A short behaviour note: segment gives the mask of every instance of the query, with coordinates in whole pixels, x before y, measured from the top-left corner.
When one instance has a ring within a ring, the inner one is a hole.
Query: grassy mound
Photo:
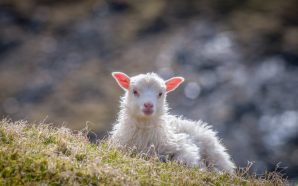
[[[145,159],[133,154],[122,152],[110,146],[107,141],[103,141],[96,144],[90,144],[86,135],[87,131],[74,132],[66,128],[57,128],[44,124],[29,124],[23,121],[11,122],[3,119],[0,123],[0,185],[39,185],[43,184],[56,185],[284,185],[285,181],[276,173],[268,173],[261,178],[258,178],[246,175],[244,171],[239,171],[234,177],[227,174],[218,174],[200,171],[195,168],[188,168],[177,164],[173,162],[165,163],[161,163],[155,158]]]

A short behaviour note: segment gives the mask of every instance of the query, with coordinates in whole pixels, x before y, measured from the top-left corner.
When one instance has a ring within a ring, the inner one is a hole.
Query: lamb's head
[[[121,72],[113,72],[112,75],[115,79],[121,88],[126,91],[124,98],[123,103],[125,107],[131,115],[141,119],[151,119],[157,117],[161,115],[167,111],[167,107],[165,99],[167,93],[172,91],[178,87],[185,79],[181,77],[174,77],[168,80],[164,80],[154,73],[141,74],[136,76],[131,77]]]

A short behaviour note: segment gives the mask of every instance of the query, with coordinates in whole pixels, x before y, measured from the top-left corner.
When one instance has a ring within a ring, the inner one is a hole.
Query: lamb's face
[[[140,74],[142,75],[135,76],[130,78],[130,85],[129,90],[127,94],[127,106],[130,111],[140,118],[149,118],[158,116],[164,113],[165,103],[165,99],[166,89],[165,82],[155,74]]]
[[[126,75],[120,72],[116,72],[112,75],[117,81],[120,86],[126,91],[125,103],[125,107],[127,108],[131,115],[141,119],[149,119],[160,116],[164,113],[166,109],[165,102],[165,98],[167,93],[175,89],[179,84],[183,82],[183,78],[179,77],[172,78],[166,82],[157,75],[153,73],[141,74],[130,78]]]

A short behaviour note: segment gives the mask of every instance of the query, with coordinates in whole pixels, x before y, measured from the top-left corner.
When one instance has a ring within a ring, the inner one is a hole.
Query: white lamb
[[[208,169],[215,171],[233,173],[235,167],[226,151],[225,147],[221,144],[215,132],[205,123],[201,121],[193,121],[187,120],[168,114],[168,108],[166,100],[167,93],[172,91],[178,87],[185,79],[181,77],[175,77],[165,81],[154,73],[141,74],[136,76],[130,77],[123,73],[119,72],[115,72],[111,74],[119,84],[121,88],[125,90],[125,94],[121,100],[121,109],[118,116],[118,119],[113,128],[110,138],[112,142],[120,146],[137,150],[138,153],[155,154],[162,159],[171,160],[193,167],[197,166],[204,170]]]

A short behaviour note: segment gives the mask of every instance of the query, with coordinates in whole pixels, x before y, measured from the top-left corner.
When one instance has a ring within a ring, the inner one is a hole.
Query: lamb
[[[176,161],[187,166],[194,167],[198,167],[203,170],[208,170],[220,172],[234,173],[235,166],[225,148],[209,125],[201,121],[194,121],[188,120],[175,116],[169,114],[166,99],[167,94],[177,88],[185,79],[181,77],[174,77],[166,81],[154,73],[141,74],[136,76],[131,77],[121,72],[113,72],[112,75],[115,79],[121,88],[125,91],[125,95],[121,98],[120,111],[116,122],[110,134],[110,138],[113,144],[122,147],[133,149],[140,153],[144,153],[148,155],[157,155],[160,159]]]

